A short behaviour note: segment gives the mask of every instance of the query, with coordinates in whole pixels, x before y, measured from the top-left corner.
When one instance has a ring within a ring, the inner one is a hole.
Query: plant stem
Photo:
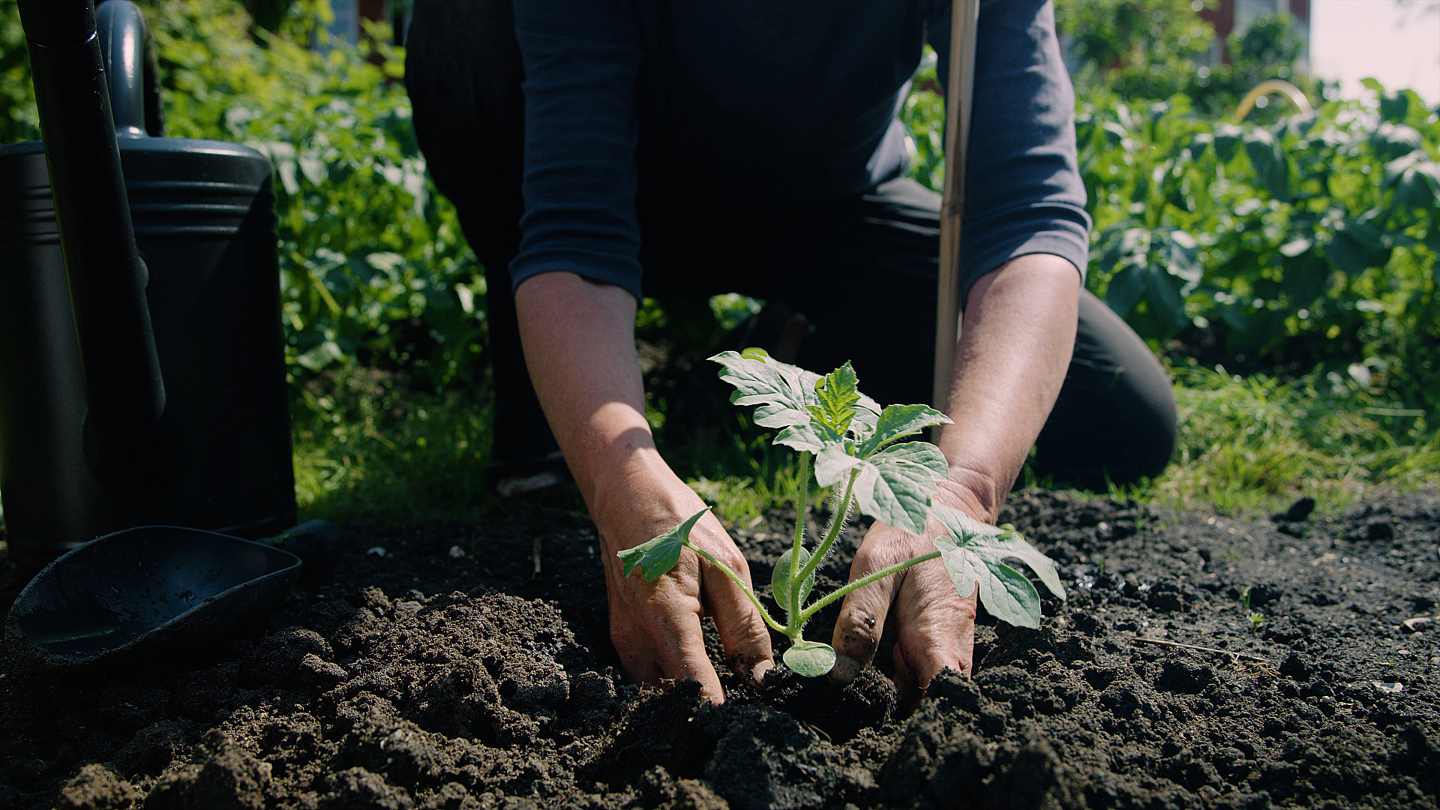
[[[772,618],[753,591],[736,573],[709,553],[686,540],[683,545],[693,551],[712,564],[733,582],[738,585],[760,614],[765,623],[776,631],[794,637],[790,627],[782,625]]]
[[[891,566],[857,580],[852,581],[812,604],[801,613],[799,624],[803,626],[815,613],[854,590],[918,564],[941,556],[941,552],[935,551]]]
[[[846,483],[844,493],[836,509],[836,515],[821,543],[800,573],[800,582],[812,575],[828,553],[846,522],[844,518],[848,513],[854,485],[859,473],[859,468],[852,471]],[[804,621],[814,611],[808,611],[801,616],[800,624],[803,625]],[[794,590],[792,585],[792,595]]]
[[[785,606],[787,622],[793,627],[800,608],[799,583],[804,579],[796,575],[801,568],[799,560],[800,554],[803,548],[805,520],[808,508],[811,451],[802,451],[800,458],[799,482],[797,488],[795,529],[789,568],[786,574],[789,583],[787,604]]]

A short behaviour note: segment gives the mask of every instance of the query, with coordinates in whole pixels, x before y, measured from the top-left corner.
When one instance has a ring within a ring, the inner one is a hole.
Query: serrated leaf
[[[815,386],[822,378],[818,374],[775,360],[759,350],[748,349],[743,354],[727,350],[709,359],[722,365],[719,377],[737,388],[730,401],[737,405],[756,405],[755,421],[759,426],[781,430],[774,443],[798,450],[818,452],[835,440],[816,428],[814,416],[809,408],[821,405]],[[868,436],[878,417],[880,406],[871,398],[857,391],[857,409],[849,426],[851,433],[861,440]]]
[[[864,458],[897,440],[916,434],[933,425],[949,423],[951,420],[940,411],[925,405],[892,405],[884,408],[880,414],[873,432],[856,453],[859,457]]]
[[[1026,577],[1004,562],[1008,559],[1019,560],[1031,568],[1050,591],[1061,599],[1065,598],[1064,589],[1052,561],[1016,532],[981,523],[958,510],[938,505],[933,513],[949,533],[934,540],[953,584],[963,597],[978,590],[981,603],[993,616],[1014,625],[1034,628],[1038,627],[1041,615],[1038,592]]]
[[[836,659],[836,653],[829,645],[819,642],[800,640],[785,651],[782,656],[784,663],[798,674],[805,677],[819,677],[828,673],[834,666]]]
[[[812,381],[805,381],[802,369],[751,353],[748,357],[732,351],[725,351],[709,359],[722,365],[719,378],[737,388],[730,398],[732,403],[743,406],[757,406],[754,414],[756,425],[774,429],[809,425],[813,418],[808,408],[819,403]]]
[[[811,416],[827,431],[827,438],[837,441],[843,440],[857,409],[859,398],[857,378],[848,360],[844,365],[819,380],[814,387],[820,405],[807,406]]]
[[[916,533],[922,532],[937,482],[948,478],[948,467],[942,454],[932,445],[922,442],[909,442],[888,447],[866,459],[853,458],[833,449],[828,449],[817,456],[815,470],[817,482],[823,487],[838,484],[854,467],[859,469],[853,492],[860,511],[884,523]]]
[[[777,561],[772,571],[771,584],[775,600],[788,614],[790,603],[790,592],[789,581],[793,548],[786,550]],[[798,603],[802,608],[813,587],[815,580],[815,571],[799,583]],[[803,568],[812,555],[805,549],[801,547],[796,569]]]
[[[644,578],[649,581],[653,581],[673,569],[678,562],[682,550],[695,524],[710,510],[708,506],[670,530],[645,543],[618,553],[623,565],[623,575],[628,578],[638,565]]]

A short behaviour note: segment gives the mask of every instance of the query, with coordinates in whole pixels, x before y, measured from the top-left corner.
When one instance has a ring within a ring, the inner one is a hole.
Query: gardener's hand
[[[727,655],[741,671],[758,677],[773,666],[768,633],[762,619],[738,586],[687,550],[676,569],[652,584],[638,575],[625,579],[617,552],[645,543],[701,510],[703,503],[659,457],[645,414],[645,399],[633,332],[637,300],[625,290],[563,272],[551,272],[528,278],[515,289],[516,310],[531,380],[572,473],[600,533],[610,609],[612,638],[627,673],[640,682],[687,678],[699,680],[703,693],[718,703],[724,692],[705,653],[700,618],[709,613],[714,619]],[[706,516],[691,536],[699,545],[744,575],[747,564],[714,517]]]
[[[830,677],[836,682],[849,683],[872,661],[887,619],[897,626],[897,641],[893,654],[896,684],[904,700],[914,699],[943,668],[969,674],[973,659],[974,625],[977,601],[974,593],[963,599],[957,594],[940,560],[936,558],[851,592],[843,602],[832,640],[838,658]],[[890,566],[935,551],[931,540],[945,532],[932,516],[923,537],[878,523],[868,531],[850,567],[852,581]],[[978,519],[988,521],[992,518],[979,506],[969,488],[950,482],[941,483],[934,502],[957,508]]]
[[[598,488],[591,510],[600,534],[609,602],[611,638],[627,674],[641,684],[672,679],[695,679],[711,702],[721,702],[725,694],[706,652],[700,619],[707,614],[714,619],[727,659],[738,674],[759,679],[774,665],[768,631],[752,603],[734,582],[690,550],[684,550],[676,568],[650,583],[637,571],[627,578],[617,554],[669,530],[704,507],[704,502],[669,469],[654,451],[637,453],[628,468]],[[689,539],[727,565],[749,584],[748,564],[715,517],[708,513],[694,526]]]

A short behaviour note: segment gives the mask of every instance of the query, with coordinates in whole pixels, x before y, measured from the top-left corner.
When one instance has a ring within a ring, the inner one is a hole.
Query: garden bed
[[[0,808],[433,808],[1250,807],[1437,807],[1440,788],[1440,494],[1369,501],[1337,517],[1282,516],[1254,522],[1038,490],[1013,495],[1004,516],[1057,561],[1070,593],[1067,603],[1049,601],[1040,631],[997,626],[982,619],[973,679],[943,673],[915,706],[898,705],[889,681],[874,672],[846,690],[780,675],[757,695],[729,682],[733,698],[722,707],[705,704],[691,683],[665,690],[628,685],[608,644],[594,530],[582,514],[552,509],[481,524],[349,527],[314,557],[297,591],[250,635],[125,671],[57,676],[25,673],[6,657],[0,665]],[[763,524],[734,534],[756,565],[780,547],[782,530]],[[844,576],[838,560],[821,574]]]

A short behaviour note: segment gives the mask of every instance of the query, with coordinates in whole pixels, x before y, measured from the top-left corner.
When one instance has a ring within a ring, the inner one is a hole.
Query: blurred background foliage
[[[1317,391],[1361,415],[1347,425],[1378,431],[1369,451],[1347,453],[1375,479],[1393,462],[1381,445],[1435,452],[1434,412],[1440,401],[1440,269],[1440,118],[1413,93],[1374,86],[1366,99],[1345,99],[1299,70],[1303,46],[1284,17],[1264,17],[1226,43],[1229,62],[1208,64],[1213,34],[1196,0],[1063,0],[1055,9],[1077,87],[1080,160],[1095,224],[1088,284],[1150,341],[1197,397],[1214,398],[1242,373],[1240,401],[1303,399]],[[357,45],[329,38],[326,0],[142,0],[157,45],[169,136],[245,142],[274,160],[289,367],[296,405],[302,493],[363,493],[346,501],[361,511],[374,495],[356,487],[368,453],[376,487],[393,487],[419,466],[439,471],[402,497],[422,500],[437,478],[471,483],[486,454],[484,281],[447,202],[434,192],[413,135],[402,79],[403,54],[386,26],[369,27]],[[0,143],[38,138],[22,32],[13,3],[0,12]],[[943,107],[929,57],[901,111],[916,147],[911,173],[936,189],[943,182]],[[731,296],[689,313],[646,304],[641,327],[671,330],[685,344],[705,349],[755,310],[756,303]],[[1266,78],[1291,81],[1316,108],[1302,113],[1281,99],[1234,121],[1239,99]],[[741,474],[770,473],[762,450],[746,446]],[[1193,435],[1181,442],[1188,460],[1213,444]],[[652,403],[652,421],[663,422],[668,403],[662,395]],[[437,425],[437,414],[452,410],[462,415]]]

